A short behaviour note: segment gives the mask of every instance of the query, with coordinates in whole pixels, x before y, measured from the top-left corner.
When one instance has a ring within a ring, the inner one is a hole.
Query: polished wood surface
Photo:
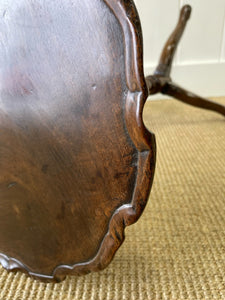
[[[154,175],[156,151],[154,134],[147,131],[142,120],[143,106],[148,96],[159,92],[176,97],[179,101],[225,114],[224,106],[195,95],[173,83],[170,75],[174,54],[191,12],[190,6],[186,6],[182,9],[177,26],[164,47],[159,64],[154,74],[145,79],[143,72],[142,36],[140,22],[132,0],[46,0],[6,0],[0,3],[0,66],[0,247],[0,262],[8,270],[21,270],[36,278],[46,281],[61,281],[69,274],[84,274],[94,271],[99,271],[107,266],[124,240],[124,228],[136,222],[144,210],[150,191]]]
[[[142,40],[140,23],[132,1],[98,0],[71,0],[49,1],[8,0],[0,3],[0,32],[1,36],[0,51],[0,171],[0,260],[3,266],[9,270],[22,270],[42,280],[63,280],[67,274],[83,274],[106,267],[124,239],[124,227],[133,223],[139,218],[146,204],[153,178],[155,161],[155,147],[154,136],[145,129],[142,119],[143,106],[148,94],[143,73],[142,56]]]

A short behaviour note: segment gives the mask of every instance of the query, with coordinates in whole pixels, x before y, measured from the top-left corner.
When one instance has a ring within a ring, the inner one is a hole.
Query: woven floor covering
[[[8,273],[0,267],[0,300],[7,299],[36,299],[47,300],[54,299],[121,300],[172,299],[176,300],[183,299],[225,299],[225,119],[219,114],[185,105],[174,100],[163,101],[148,101],[145,107],[144,118],[146,126],[156,134],[158,151],[156,174],[150,200],[143,215],[136,224],[126,229],[126,239],[108,268],[101,272],[80,277],[69,277],[63,282],[59,284],[46,284],[29,278],[23,273]],[[225,105],[225,98],[216,99]]]

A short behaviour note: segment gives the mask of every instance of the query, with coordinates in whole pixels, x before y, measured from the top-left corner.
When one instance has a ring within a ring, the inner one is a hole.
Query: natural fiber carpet
[[[111,265],[101,273],[92,274],[82,277],[69,277],[61,284],[44,284],[29,278],[21,273],[9,274],[0,267],[0,300],[7,299],[39,299],[44,300],[57,299],[117,300],[178,299],[225,299],[225,119],[218,114],[198,109],[171,100],[169,101],[147,102],[144,115],[146,125],[156,134],[158,147],[157,166],[156,174],[151,196],[147,208],[138,223],[126,229],[126,239]],[[220,99],[224,104],[225,99]]]

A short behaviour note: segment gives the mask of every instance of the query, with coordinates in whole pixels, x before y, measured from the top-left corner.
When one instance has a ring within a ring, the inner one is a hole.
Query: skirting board
[[[214,97],[225,96],[225,62],[218,63],[216,62],[206,62],[204,63],[190,63],[184,64],[174,65],[172,69],[172,76],[174,81],[183,87],[191,91],[204,97]],[[154,71],[155,67],[147,64],[145,68],[145,76],[152,74]],[[151,96],[151,100],[158,99],[169,98],[168,96],[164,96],[160,94]]]

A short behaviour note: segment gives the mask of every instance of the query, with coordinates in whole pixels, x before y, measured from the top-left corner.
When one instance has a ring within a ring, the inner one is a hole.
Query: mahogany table
[[[138,220],[145,208],[153,180],[156,157],[155,136],[145,128],[142,118],[143,107],[148,95],[158,92],[174,96],[184,102],[225,114],[224,106],[199,97],[185,90],[173,83],[170,74],[173,56],[191,11],[189,6],[183,7],[178,24],[167,43],[161,56],[160,62],[154,74],[145,78],[143,71],[143,54],[141,25],[132,0],[6,0],[0,2],[0,251],[0,263],[9,271],[21,270],[36,278],[47,281],[61,281],[69,274],[84,274],[105,268],[111,261],[124,239],[124,228]]]

